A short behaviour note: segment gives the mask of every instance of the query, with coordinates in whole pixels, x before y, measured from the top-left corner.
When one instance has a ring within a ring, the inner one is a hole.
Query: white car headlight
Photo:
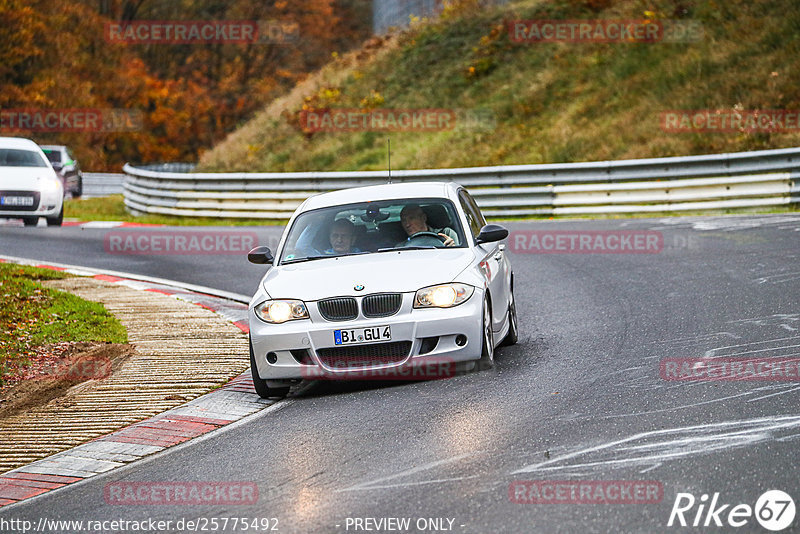
[[[42,193],[48,194],[57,192],[62,186],[60,179],[54,176],[50,177],[43,178],[41,187]]]
[[[268,300],[254,307],[254,310],[258,318],[266,322],[276,324],[294,320],[309,318],[308,312],[304,302],[297,300],[287,300]]]
[[[416,292],[413,308],[428,308],[435,307],[444,308],[456,306],[464,302],[470,298],[474,291],[474,287],[466,284],[456,283],[449,283],[422,288]]]

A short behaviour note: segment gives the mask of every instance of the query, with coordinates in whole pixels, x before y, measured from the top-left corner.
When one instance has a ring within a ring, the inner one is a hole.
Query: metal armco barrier
[[[455,181],[469,188],[486,215],[497,217],[521,217],[533,215],[636,213],[776,206],[800,202],[800,147],[763,151],[683,157],[576,163],[392,171],[392,182],[435,181]],[[123,169],[127,176],[124,185],[125,204],[132,213],[155,213],[182,216],[278,219],[287,219],[304,199],[317,192],[386,183],[387,171],[262,173],[192,173],[189,164],[176,169],[168,164],[155,167],[136,167],[126,164]]]
[[[83,172],[83,198],[99,197],[123,193],[123,183],[126,175],[119,173],[105,173]]]

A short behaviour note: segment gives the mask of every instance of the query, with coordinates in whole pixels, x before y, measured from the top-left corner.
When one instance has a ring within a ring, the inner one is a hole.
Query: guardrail
[[[124,190],[123,184],[126,175],[121,173],[105,173],[83,172],[83,186],[82,197],[87,198],[100,197],[115,194],[123,194]]]
[[[560,164],[528,165],[392,171],[392,182],[427,181],[456,181],[469,188],[486,215],[498,217],[575,214],[636,213],[774,206],[800,202],[800,152],[799,148],[698,156]],[[154,213],[182,216],[278,219],[287,219],[304,199],[314,193],[359,186],[387,183],[387,171],[262,173],[193,173],[189,164],[180,164],[179,172],[170,164],[153,167],[136,167],[126,164],[123,169],[127,176],[124,186],[125,205],[133,213]]]

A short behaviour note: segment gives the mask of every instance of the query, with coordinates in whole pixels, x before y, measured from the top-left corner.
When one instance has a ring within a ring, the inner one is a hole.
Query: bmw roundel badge
[[[358,284],[359,285],[355,285],[354,288],[357,291],[362,291],[364,289],[364,285]]]

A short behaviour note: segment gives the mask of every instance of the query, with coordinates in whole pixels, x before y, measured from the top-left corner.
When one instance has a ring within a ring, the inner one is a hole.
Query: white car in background
[[[36,226],[40,217],[45,217],[49,226],[61,226],[63,219],[63,198],[64,194],[62,182],[39,146],[31,140],[22,138],[0,137],[0,218],[22,219],[25,226]]]
[[[452,183],[403,183],[354,188],[316,195],[306,200],[294,213],[274,254],[264,246],[253,249],[247,257],[252,263],[273,265],[264,276],[249,305],[251,371],[256,391],[262,398],[286,396],[291,385],[303,379],[364,377],[411,376],[397,371],[420,368],[433,361],[447,361],[464,368],[475,365],[463,362],[480,362],[479,369],[492,366],[497,345],[517,342],[517,322],[511,266],[501,242],[509,232],[499,225],[487,224],[474,200],[463,187]]]

